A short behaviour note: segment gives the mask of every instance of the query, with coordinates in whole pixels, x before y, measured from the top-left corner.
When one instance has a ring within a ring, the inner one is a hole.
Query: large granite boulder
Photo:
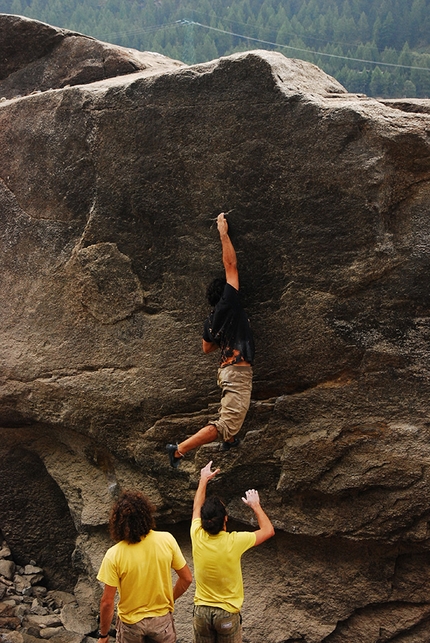
[[[11,98],[63,87],[93,82],[139,71],[151,74],[155,71],[165,71],[185,66],[181,61],[175,61],[155,52],[142,52],[98,41],[88,36],[55,27],[19,16],[0,14],[0,98]]]
[[[430,173],[430,112],[426,101],[383,102],[351,94],[313,65],[265,51],[253,51],[190,67],[170,65],[71,87],[67,70],[57,70],[56,88],[24,97],[4,100],[0,105],[1,296],[0,337],[0,456],[2,463],[0,526],[18,561],[30,555],[49,570],[55,567],[55,549],[37,544],[37,511],[25,512],[26,504],[43,512],[47,498],[55,507],[48,525],[38,529],[62,544],[53,585],[74,582],[78,576],[92,578],[108,543],[105,529],[109,508],[119,488],[136,486],[146,491],[158,507],[158,523],[179,531],[187,548],[186,525],[200,468],[211,458],[223,471],[210,487],[225,497],[232,517],[249,525],[251,513],[239,499],[248,487],[259,488],[264,506],[279,531],[277,537],[245,558],[245,640],[324,643],[394,641],[428,643],[430,431],[428,416],[430,361],[429,357]],[[201,354],[201,328],[207,309],[203,296],[207,282],[223,270],[214,217],[226,210],[237,252],[244,301],[254,328],[257,349],[252,406],[243,429],[240,449],[223,454],[210,444],[189,455],[176,472],[169,468],[164,443],[182,439],[204,425],[217,407],[216,356]],[[30,68],[21,58],[0,71],[5,88],[16,69]],[[19,19],[3,16],[1,31]]]

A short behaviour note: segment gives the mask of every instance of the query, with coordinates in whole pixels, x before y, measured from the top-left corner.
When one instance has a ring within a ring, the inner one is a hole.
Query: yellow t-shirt
[[[186,561],[175,539],[170,533],[151,530],[139,543],[130,544],[122,540],[107,551],[102,562],[97,578],[101,582],[117,588],[119,592],[118,615],[123,622],[133,624],[144,618],[164,615],[169,612],[173,612],[174,606],[171,569],[180,570],[186,565]]]
[[[208,534],[201,526],[201,518],[192,520],[191,529],[191,535],[196,589],[194,603],[198,605],[207,605],[221,608],[232,613],[238,613],[243,605],[244,595],[241,565],[241,557],[243,553],[255,545],[256,537],[254,532],[230,532],[222,531],[215,535]]]

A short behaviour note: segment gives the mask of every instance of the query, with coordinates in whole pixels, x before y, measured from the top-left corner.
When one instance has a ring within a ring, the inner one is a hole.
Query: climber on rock
[[[222,440],[221,449],[225,451],[238,445],[239,441],[236,436],[243,424],[250,404],[252,384],[252,367],[254,356],[254,342],[249,320],[240,302],[239,287],[239,276],[237,266],[236,253],[228,233],[228,224],[225,216],[223,212],[217,216],[217,225],[222,248],[222,258],[225,271],[225,278],[214,279],[208,287],[206,293],[208,301],[212,309],[205,322],[202,343],[203,352],[208,354],[220,348],[220,362],[218,372],[218,384],[222,391],[218,418],[211,421],[191,437],[178,444],[170,444],[166,446],[171,466],[177,468],[181,459],[187,452],[207,443],[214,441],[219,434]]]

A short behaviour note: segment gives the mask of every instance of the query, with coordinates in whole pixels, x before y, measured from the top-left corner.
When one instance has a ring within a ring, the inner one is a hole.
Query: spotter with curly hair
[[[109,522],[110,533],[116,544],[107,550],[96,578],[105,585],[100,605],[100,620],[99,643],[107,643],[113,619],[115,593],[119,592],[118,613],[116,628],[116,643],[176,643],[176,633],[173,617],[174,601],[187,590],[192,581],[191,572],[175,538],[170,533],[155,530],[154,507],[148,498],[140,491],[128,490],[122,492],[112,509]],[[175,570],[178,578],[173,588],[171,569]]]

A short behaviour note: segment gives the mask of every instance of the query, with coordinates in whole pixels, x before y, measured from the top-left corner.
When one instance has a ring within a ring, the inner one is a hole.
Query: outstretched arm
[[[220,470],[218,469],[211,471],[212,461],[210,461],[201,471],[201,475],[198,487],[194,499],[192,519],[200,518],[200,514],[201,508],[205,500],[206,494],[207,483],[218,474]]]
[[[255,547],[275,535],[275,531],[270,520],[261,507],[259,497],[258,491],[253,489],[246,491],[245,498],[242,498],[243,502],[252,508],[258,521],[259,529],[255,532],[256,538]]]
[[[237,264],[236,253],[228,233],[228,224],[226,219],[224,213],[220,213],[217,218],[217,225],[222,246],[222,257],[227,283],[228,283],[237,290],[239,290],[239,278]]]

